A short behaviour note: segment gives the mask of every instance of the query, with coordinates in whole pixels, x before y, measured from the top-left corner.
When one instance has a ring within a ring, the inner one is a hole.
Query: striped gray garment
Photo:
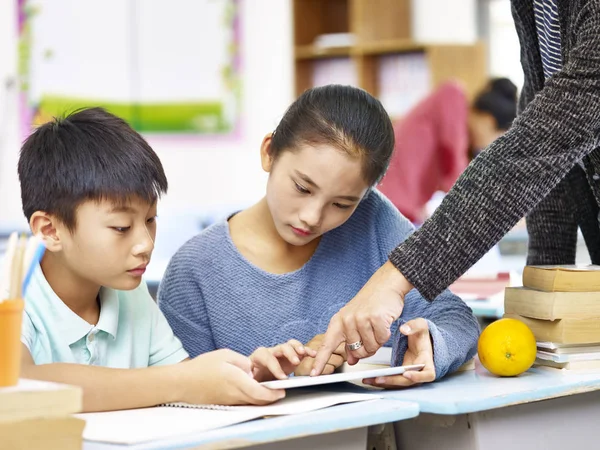
[[[558,14],[557,0],[534,0],[534,9],[537,33],[544,74],[545,78],[548,78],[561,69],[562,63],[560,37],[560,28]]]
[[[525,76],[519,107],[519,115],[508,132],[489,146],[469,165],[431,218],[391,253],[390,260],[424,297],[431,300],[471,267],[526,214],[529,236],[528,264],[574,264],[578,226],[582,232],[593,263],[600,264],[600,228],[598,220],[600,197],[600,32],[600,0],[553,0],[554,7],[548,8],[544,1],[544,11],[557,10],[559,27],[549,27],[559,31],[560,67],[550,78],[545,76],[535,11],[535,0],[511,0],[514,20],[521,46],[521,60]],[[577,164],[583,160],[583,168]]]

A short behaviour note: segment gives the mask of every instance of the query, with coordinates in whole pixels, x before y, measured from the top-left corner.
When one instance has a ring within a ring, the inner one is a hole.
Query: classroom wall
[[[489,0],[487,5],[489,21],[488,45],[489,65],[490,76],[499,77],[509,77],[520,89],[524,81],[524,76],[520,60],[520,45],[512,16],[510,0]]]
[[[181,210],[194,211],[212,210],[223,205],[244,205],[259,199],[264,191],[266,177],[260,167],[259,148],[263,135],[272,130],[293,98],[291,0],[245,0],[241,3],[243,78],[243,130],[238,140],[218,138],[184,142],[165,138],[149,140],[163,162],[170,184],[170,190],[160,206],[163,211],[176,212]],[[0,231],[23,223],[16,170],[19,147],[17,93],[14,88],[6,94],[3,81],[16,75],[16,0],[2,0],[0,4]]]
[[[12,218],[11,222],[19,219],[18,214],[20,207],[18,191],[10,196],[10,192],[15,190],[15,176],[16,152],[18,145],[17,129],[18,123],[16,101],[16,37],[17,33],[16,24],[16,1],[0,1],[0,223]]]
[[[259,145],[264,134],[272,130],[293,98],[293,65],[291,0],[241,0],[243,77],[243,130],[239,139],[205,139],[195,142],[181,142],[163,139],[150,141],[162,160],[170,182],[170,191],[161,204],[162,215],[181,213],[201,214],[226,206],[243,206],[260,198],[264,191],[266,176],[261,170],[258,155]],[[25,223],[22,217],[16,167],[20,143],[16,84],[7,90],[5,80],[16,80],[17,60],[16,0],[0,0],[0,232]],[[447,0],[429,0],[416,3],[413,20],[415,34],[431,40],[470,41],[476,33],[475,0],[455,0],[453,8],[464,16],[459,32],[453,21],[443,21],[434,28],[429,25],[418,26],[419,20],[428,11],[436,11],[435,16]],[[492,36],[491,49],[500,58],[493,58],[490,69],[494,76],[518,76],[520,72],[518,49],[514,25],[510,24],[510,2],[506,0],[489,0],[502,14],[495,12],[503,26]]]

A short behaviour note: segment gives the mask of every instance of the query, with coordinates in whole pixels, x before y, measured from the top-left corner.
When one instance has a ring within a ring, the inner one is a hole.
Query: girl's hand
[[[420,371],[408,371],[400,375],[364,380],[364,383],[383,388],[393,388],[406,387],[421,383],[434,381],[436,377],[433,355],[433,347],[426,319],[418,318],[407,322],[400,327],[400,332],[408,337],[408,347],[404,357],[402,365],[424,364],[426,366]]]
[[[316,356],[316,351],[303,345],[298,340],[291,340],[286,343],[269,348],[262,347],[256,350],[250,357],[253,365],[252,372],[255,379],[260,382],[276,379],[286,379],[289,374],[292,373],[305,357],[312,357]]]

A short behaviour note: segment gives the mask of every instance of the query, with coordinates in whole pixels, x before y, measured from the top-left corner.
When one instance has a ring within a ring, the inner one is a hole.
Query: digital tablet
[[[380,369],[375,369],[316,376],[315,377],[305,376],[292,377],[284,380],[279,380],[263,382],[260,384],[271,389],[286,389],[311,386],[358,380],[369,378],[382,377],[402,374],[406,371],[420,371],[424,366],[422,363],[417,365],[412,365],[393,367],[388,367]]]

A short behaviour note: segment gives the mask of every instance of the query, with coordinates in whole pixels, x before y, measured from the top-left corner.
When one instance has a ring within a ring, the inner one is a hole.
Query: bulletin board
[[[196,136],[237,134],[240,124],[241,73],[239,0],[14,0],[18,2],[19,19],[19,66],[23,133],[28,134],[31,129],[55,116],[83,107],[102,106],[125,119],[141,133]]]

